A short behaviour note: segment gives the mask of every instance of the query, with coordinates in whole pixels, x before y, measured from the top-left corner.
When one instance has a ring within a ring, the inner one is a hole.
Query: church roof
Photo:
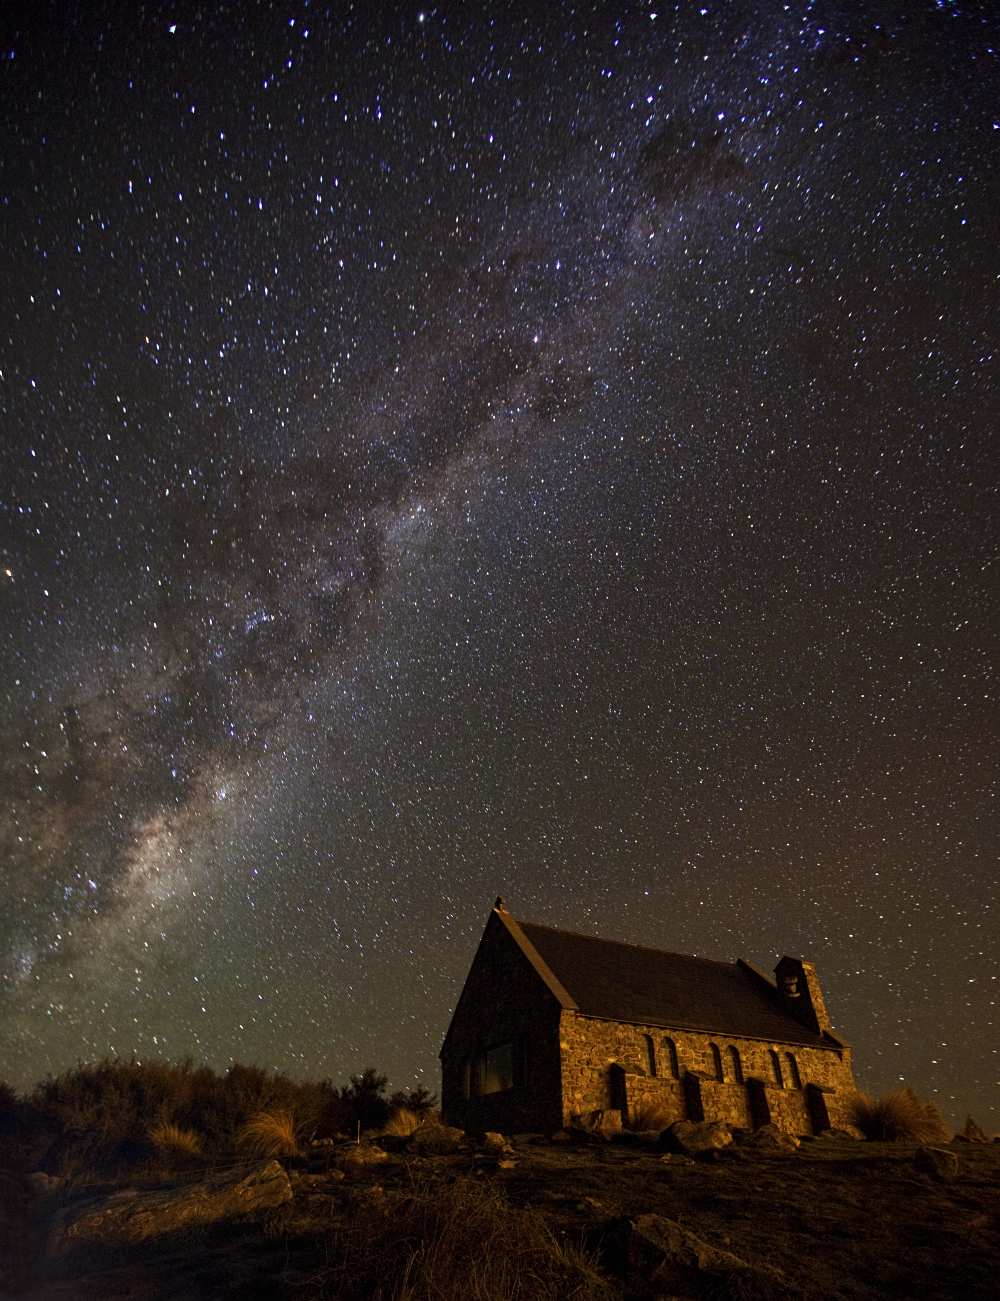
[[[563,1005],[602,1019],[718,1033],[726,1036],[828,1047],[828,1041],[799,1022],[777,1003],[777,992],[767,979],[744,963],[727,963],[652,949],[515,920],[508,913],[498,913],[530,961]]]

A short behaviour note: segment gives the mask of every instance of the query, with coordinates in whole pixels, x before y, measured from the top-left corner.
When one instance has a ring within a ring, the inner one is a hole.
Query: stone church
[[[441,1049],[443,1114],[448,1122],[473,1131],[550,1132],[600,1113],[604,1126],[627,1125],[643,1106],[656,1102],[672,1119],[717,1120],[752,1129],[770,1123],[795,1134],[817,1133],[847,1123],[846,1100],[854,1089],[850,1046],[833,1032],[814,966],[796,958],[782,957],[772,979],[741,959],[728,963],[674,954],[515,920],[499,898],[490,916]]]

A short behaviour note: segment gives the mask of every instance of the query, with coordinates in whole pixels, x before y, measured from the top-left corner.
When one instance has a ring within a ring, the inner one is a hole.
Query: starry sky
[[[438,1083],[436,1054],[488,911],[499,892],[516,917],[770,970],[783,952],[816,962],[835,1024],[855,1046],[860,1081],[879,1090],[904,1079],[953,1116],[999,1120],[996,750],[1000,16],[992,4],[905,2],[315,4],[88,3],[3,7],[0,328],[0,1073],[17,1087],[103,1054],[250,1061],[335,1081],[374,1063],[398,1086]]]

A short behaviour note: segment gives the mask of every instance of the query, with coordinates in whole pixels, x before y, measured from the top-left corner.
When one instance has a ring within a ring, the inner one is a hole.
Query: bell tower
[[[831,1025],[814,964],[784,955],[774,970],[779,996],[784,1007],[803,1024],[818,1033],[822,1034],[830,1031]]]

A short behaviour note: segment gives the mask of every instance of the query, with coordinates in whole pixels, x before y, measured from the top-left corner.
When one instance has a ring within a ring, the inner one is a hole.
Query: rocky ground
[[[612,1141],[582,1134],[551,1139],[527,1135],[475,1144],[438,1132],[434,1142],[398,1139],[315,1148],[306,1160],[269,1162],[120,1187],[39,1187],[7,1243],[9,1296],[38,1301],[84,1297],[139,1299],[376,1297],[587,1298],[703,1297],[771,1301],[787,1298],[964,1298],[996,1298],[1000,1268],[1000,1144],[953,1143],[928,1155],[914,1145],[825,1136],[793,1147],[763,1138],[687,1135],[692,1142],[626,1135]],[[2,1190],[10,1212],[13,1189]]]

